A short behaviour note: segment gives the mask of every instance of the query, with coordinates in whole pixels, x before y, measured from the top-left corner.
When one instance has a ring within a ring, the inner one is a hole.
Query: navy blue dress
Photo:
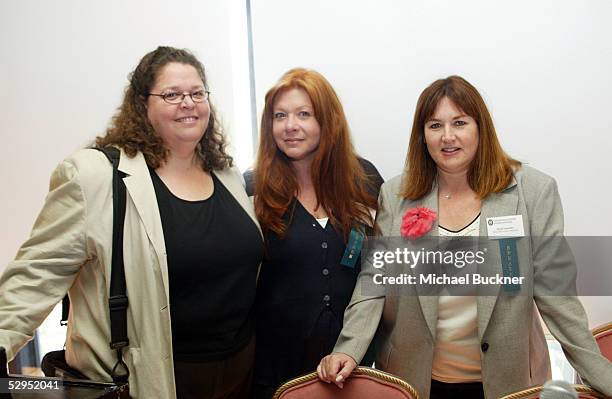
[[[353,268],[340,263],[346,248],[343,238],[328,221],[324,229],[311,214],[295,199],[283,217],[288,227],[285,237],[281,238],[273,233],[266,233],[266,253],[260,271],[256,297],[256,351],[253,381],[253,398],[270,398],[278,386],[291,378],[314,371],[321,358],[331,352],[342,328],[344,311],[349,303],[360,269],[360,258]],[[383,180],[374,165],[362,159],[362,164],[367,174],[371,176],[373,195],[377,195]],[[252,175],[247,172],[244,177],[247,182],[247,192],[252,196]],[[371,350],[361,363],[371,365],[373,361],[373,354]]]

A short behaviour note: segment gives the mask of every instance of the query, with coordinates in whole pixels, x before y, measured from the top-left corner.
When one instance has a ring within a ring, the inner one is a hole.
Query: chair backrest
[[[599,327],[593,330],[592,332],[603,356],[612,362],[612,322],[605,325]]]
[[[536,386],[527,389],[504,396],[499,399],[536,399],[540,398],[540,394],[543,388],[542,386]],[[596,391],[589,387],[584,385],[572,385],[578,394],[579,399],[605,399],[605,396]]]
[[[374,398],[397,399],[419,399],[418,395],[415,389],[406,382],[391,374],[365,367],[358,367],[345,382],[342,390],[334,384],[330,384],[320,381],[315,372],[293,379],[283,384],[274,394],[273,399],[342,399],[346,398],[355,399],[370,399]]]

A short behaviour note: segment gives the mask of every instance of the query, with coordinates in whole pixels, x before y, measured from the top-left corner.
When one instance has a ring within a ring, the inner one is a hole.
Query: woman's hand
[[[340,388],[343,388],[344,382],[355,368],[357,366],[357,362],[350,356],[346,354],[336,352],[324,357],[321,361],[317,368],[317,372],[320,379],[328,383],[333,382]]]

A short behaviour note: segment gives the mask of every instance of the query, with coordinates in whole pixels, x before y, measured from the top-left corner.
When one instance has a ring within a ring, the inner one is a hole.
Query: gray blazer
[[[563,213],[560,199],[554,179],[532,168],[524,166],[516,172],[512,183],[502,192],[489,195],[482,203],[480,220],[495,216],[522,215],[526,237],[518,241],[518,256],[521,273],[533,276],[533,295],[477,296],[478,334],[481,345],[482,380],[486,398],[493,398],[545,382],[550,376],[550,363],[545,339],[537,314],[538,310],[552,334],[560,342],[569,361],[581,376],[596,389],[608,395],[612,395],[612,363],[602,356],[589,330],[586,314],[579,300],[573,296],[550,296],[538,295],[546,287],[542,276],[547,274],[569,276],[571,281],[575,274],[575,262],[569,247],[534,238],[563,236]],[[381,272],[364,263],[351,301],[345,312],[343,329],[333,351],[348,354],[358,362],[362,359],[374,335],[378,332],[376,367],[399,376],[414,386],[424,398],[429,398],[436,330],[438,297],[413,295],[373,296],[371,291],[363,292],[361,288],[371,282],[373,274]],[[399,236],[402,217],[408,208],[424,206],[437,211],[437,186],[426,197],[416,201],[403,199],[400,195],[402,176],[398,176],[383,185],[379,199],[380,207],[377,220],[383,236]],[[496,253],[489,252],[486,268],[490,271],[502,269],[498,247]],[[486,223],[480,223],[480,236],[487,236]],[[437,235],[437,222],[428,234]]]

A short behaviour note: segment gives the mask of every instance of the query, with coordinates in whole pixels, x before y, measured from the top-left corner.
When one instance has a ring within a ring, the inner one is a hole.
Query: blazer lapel
[[[420,284],[416,285],[419,300],[423,314],[433,338],[435,338],[437,325],[438,311],[438,303],[439,299],[438,295],[433,295],[429,292],[426,292],[425,287]],[[429,194],[424,198],[420,204],[413,204],[413,206],[424,207],[428,208],[438,213],[438,189],[436,184]],[[438,237],[438,218],[437,216],[427,237]],[[408,207],[401,212],[405,213]]]
[[[144,226],[149,239],[153,245],[158,259],[162,280],[165,288],[166,298],[169,298],[169,282],[165,243],[157,199],[153,185],[146,162],[142,153],[137,153],[135,157],[131,158],[122,151],[119,166],[119,170],[127,175],[123,180],[125,184],[128,197],[127,206],[129,207],[130,198]]]
[[[518,210],[518,195],[512,188],[517,184],[514,179],[503,192],[490,194],[482,203],[480,221],[480,235],[487,244],[488,250],[487,260],[478,271],[481,275],[490,276],[499,274],[501,270],[501,263],[499,247],[495,240],[488,240],[488,234],[485,220],[489,217],[515,215]],[[423,314],[433,338],[435,338],[436,334],[439,296],[427,293],[422,285],[417,284],[416,288],[419,295],[419,300]],[[478,319],[478,329],[479,337],[482,338],[492,314],[498,295],[477,295]],[[395,230],[399,233],[403,214],[411,207],[422,206],[438,212],[438,189],[435,185],[431,192],[418,203],[411,201],[405,201],[401,210],[401,214]],[[430,237],[438,237],[438,217],[428,235]],[[493,288],[499,296],[499,285]],[[491,286],[486,290],[491,293]]]
[[[478,268],[478,273],[484,276],[494,276],[499,274],[502,270],[499,246],[497,240],[492,240],[488,239],[487,223],[487,218],[492,217],[516,215],[518,211],[518,195],[515,190],[510,190],[517,184],[513,177],[512,181],[505,190],[499,193],[492,193],[484,200],[481,207],[480,226],[480,236],[488,251],[485,262]],[[496,303],[501,288],[500,284],[495,286],[487,286],[486,290],[489,295],[479,292],[477,299],[478,327],[479,338],[482,338],[487,326]],[[493,290],[497,295],[490,295]]]

